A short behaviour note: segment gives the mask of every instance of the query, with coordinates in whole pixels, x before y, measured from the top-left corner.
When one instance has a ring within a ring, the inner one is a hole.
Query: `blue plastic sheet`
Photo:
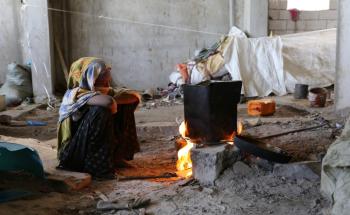
[[[0,171],[6,172],[13,171],[22,171],[30,173],[39,178],[44,178],[45,176],[42,162],[37,151],[31,148],[18,144],[4,142],[0,142]]]

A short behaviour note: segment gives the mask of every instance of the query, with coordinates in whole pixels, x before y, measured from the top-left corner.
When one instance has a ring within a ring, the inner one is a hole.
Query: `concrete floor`
[[[319,192],[319,182],[313,182],[302,184],[291,181],[286,182],[268,174],[253,170],[255,177],[265,177],[266,181],[273,181],[275,189],[271,190],[269,183],[265,184],[258,193],[254,194],[252,186],[256,183],[262,183],[251,177],[247,178],[243,176],[233,179],[239,184],[251,187],[247,189],[231,185],[228,190],[223,189],[224,181],[230,180],[232,176],[229,169],[220,180],[222,184],[217,187],[213,187],[208,190],[197,184],[180,187],[187,181],[180,178],[176,178],[161,180],[144,180],[119,182],[113,181],[106,181],[102,182],[94,181],[91,187],[78,192],[59,193],[55,192],[41,193],[33,199],[12,202],[0,205],[0,214],[21,214],[24,210],[30,214],[110,214],[96,212],[96,203],[99,199],[98,191],[107,195],[109,199],[119,200],[131,198],[138,196],[149,196],[154,204],[146,211],[155,214],[185,214],[190,211],[194,214],[211,214],[215,213],[226,214],[255,214],[259,211],[272,211],[278,208],[285,214],[317,214],[323,209],[321,205],[316,206],[316,209],[312,209],[312,202],[322,198]],[[183,104],[166,107],[159,107],[150,109],[140,108],[135,114],[141,145],[141,153],[137,154],[132,164],[134,168],[128,169],[120,169],[118,173],[125,176],[142,175],[142,174],[151,175],[175,171],[176,154],[175,145],[173,137],[178,134],[178,121],[183,120]],[[54,168],[56,164],[56,129],[57,111],[48,111],[44,108],[38,108],[19,117],[19,120],[36,119],[47,121],[50,125],[43,127],[31,127],[17,128],[0,126],[0,140],[23,144],[36,149],[39,153],[44,163],[46,169]],[[274,97],[278,105],[277,111],[274,116],[261,118],[262,126],[246,128],[246,132],[253,135],[264,135],[270,132],[277,132],[307,125],[316,121],[317,114],[342,124],[341,118],[333,114],[333,105],[320,109],[312,109],[308,107],[308,101],[297,101],[288,96],[286,97]],[[319,152],[324,152],[333,140],[329,135],[333,132],[328,129],[318,129],[301,134],[291,135],[275,139],[270,143],[288,143],[288,145],[278,144],[292,152],[305,150],[305,146],[310,145],[316,154],[309,159],[316,159]],[[245,104],[239,104],[239,117],[245,120],[256,118],[247,116]],[[266,199],[255,207],[250,206],[262,198]],[[296,195],[305,200],[296,202],[287,198],[296,199]],[[320,143],[322,138],[322,147],[317,148],[314,144]],[[213,205],[205,201],[211,197]],[[232,199],[228,202],[219,199],[223,198]],[[282,199],[276,196],[288,196]],[[240,191],[241,198],[236,198]],[[286,146],[297,146],[291,149]],[[128,212],[115,214],[130,214]],[[303,154],[299,158],[307,157]],[[296,194],[294,190],[301,190]],[[286,190],[286,186],[292,188]],[[272,196],[266,197],[267,193]],[[280,214],[272,212],[271,214]]]

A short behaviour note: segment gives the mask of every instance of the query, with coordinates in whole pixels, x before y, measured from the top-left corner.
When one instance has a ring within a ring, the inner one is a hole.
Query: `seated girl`
[[[139,103],[139,96],[136,92],[121,88],[114,88],[110,87],[111,77],[111,68],[107,66],[103,60],[96,58],[82,58],[72,64],[68,81],[68,89],[65,94],[62,102],[59,114],[58,143],[58,150],[59,168],[81,172],[86,172],[100,178],[107,177],[109,178],[114,176],[114,168],[118,163],[122,163],[126,160],[132,160],[135,153],[139,152],[140,148],[137,137],[134,112]]]

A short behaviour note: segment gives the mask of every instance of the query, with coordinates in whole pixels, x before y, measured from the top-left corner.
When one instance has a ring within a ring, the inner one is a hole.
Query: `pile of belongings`
[[[331,29],[327,30],[294,34],[283,36],[252,38],[248,38],[240,29],[233,27],[228,35],[223,37],[209,49],[203,49],[192,59],[184,63],[177,65],[177,71],[172,73],[169,78],[171,82],[178,86],[185,84],[190,84],[194,85],[209,80],[241,80],[243,84],[242,94],[248,97],[267,96],[272,93],[279,96],[294,92],[294,86],[298,83],[306,84],[312,87],[324,87],[333,85],[335,81],[336,29]]]
[[[15,106],[20,104],[28,98],[34,97],[33,96],[33,92],[31,74],[31,69],[29,66],[17,64],[18,63],[12,63],[8,65],[8,71],[6,75],[6,80],[4,84],[0,89],[0,95],[5,95],[6,97],[6,105],[9,106]]]

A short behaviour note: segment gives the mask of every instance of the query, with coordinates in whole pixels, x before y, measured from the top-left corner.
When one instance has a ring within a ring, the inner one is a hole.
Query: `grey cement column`
[[[244,3],[244,29],[242,29],[248,33],[250,37],[260,37],[267,36],[268,34],[268,0],[245,0]]]
[[[341,110],[346,108],[350,108],[350,0],[339,0],[338,3],[339,4],[338,9],[338,19],[337,52],[337,56],[336,69],[337,73],[336,82],[336,106],[337,110]]]
[[[34,95],[36,101],[41,101],[53,95],[52,64],[51,54],[52,52],[52,46],[50,34],[49,21],[48,4],[47,0],[26,0],[22,6],[21,11],[21,17],[22,33],[21,31],[24,56],[24,61],[32,63],[32,78]]]

